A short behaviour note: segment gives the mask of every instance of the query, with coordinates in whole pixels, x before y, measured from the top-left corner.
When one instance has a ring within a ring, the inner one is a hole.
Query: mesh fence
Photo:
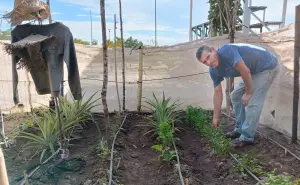
[[[208,44],[217,48],[221,45],[228,42],[227,35],[222,37],[206,39],[167,47],[154,47],[144,49],[143,55],[142,110],[145,98],[152,98],[154,92],[157,97],[161,98],[163,93],[173,101],[178,100],[183,108],[188,105],[200,106],[207,109],[213,109],[213,85],[208,72],[208,68],[196,61],[195,54],[199,46],[203,44]],[[293,55],[288,54],[293,50],[293,40],[289,37],[279,37],[277,32],[271,32],[269,36],[262,36],[244,37],[238,35],[235,41],[238,42],[251,43],[268,49],[278,57],[282,65],[280,73],[274,82],[268,94],[261,117],[261,123],[268,125],[285,134],[291,135],[293,88],[293,68]],[[77,56],[80,73],[80,81],[84,95],[84,101],[97,91],[99,93],[94,97],[99,99],[97,103],[101,104],[101,93],[103,81],[103,60],[102,49],[94,46],[88,46],[76,45]],[[128,110],[137,110],[138,98],[139,54],[138,50],[125,49],[125,108]],[[120,101],[122,106],[123,99],[122,66],[122,58],[121,49],[117,48],[116,54],[117,68],[115,66],[114,49],[109,48],[108,53],[108,80],[107,99],[109,111],[118,110],[118,103],[115,74],[115,69],[117,69],[117,81]],[[1,90],[0,95],[1,109],[7,112],[14,112],[14,108],[12,93],[11,57],[1,50],[0,51],[2,71],[0,74],[0,84]],[[28,82],[25,71],[18,69],[19,77],[19,90],[21,103],[24,103],[24,110],[30,110],[30,106],[36,107],[42,105],[48,105],[50,99],[50,95],[38,95],[35,90],[35,86],[30,77]],[[64,94],[71,98],[68,81],[68,69],[65,65],[64,70]],[[102,112],[102,104],[92,110],[94,112]],[[225,94],[225,82],[223,82],[223,91]],[[223,101],[223,107],[225,107],[225,95]],[[235,83],[242,79],[236,78]]]

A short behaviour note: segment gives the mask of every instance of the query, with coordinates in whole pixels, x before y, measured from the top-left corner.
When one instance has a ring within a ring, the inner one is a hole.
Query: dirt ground
[[[145,115],[138,115],[132,113],[128,115],[123,127],[117,138],[115,145],[113,180],[118,185],[179,185],[181,184],[178,172],[172,164],[160,162],[157,158],[159,153],[150,148],[157,142],[148,135],[143,136],[149,128],[137,126],[145,124]],[[230,185],[253,185],[257,182],[250,176],[243,176],[235,172],[233,168],[234,161],[229,157],[221,157],[213,154],[210,147],[208,138],[203,137],[192,128],[183,122],[177,125],[180,129],[175,135],[177,139],[176,145],[179,155],[181,165],[181,169],[184,181],[191,185],[217,185],[221,184]],[[109,154],[102,158],[99,155],[99,134],[94,124],[89,124],[81,134],[82,138],[72,143],[68,164],[57,161],[45,165],[32,176],[30,185],[40,185],[44,184],[51,185],[95,185],[107,182],[107,169],[109,169]],[[290,155],[285,155],[284,150],[262,137],[257,136],[257,144],[243,148],[234,150],[233,153],[240,154],[244,154],[254,150],[264,170],[271,171],[276,168],[278,172],[300,177],[300,162]],[[22,152],[21,148],[24,144],[23,140],[19,140],[10,148],[4,150],[8,174],[11,184],[20,184],[20,178],[23,174],[23,170],[33,169],[39,162],[38,157],[29,161],[30,154]],[[226,124],[225,131],[231,130],[234,126],[234,122],[223,115],[222,122]],[[269,131],[268,136],[275,136],[277,141],[281,142],[285,141],[283,136]],[[98,116],[96,118],[104,130],[102,118]],[[293,151],[297,151],[297,146],[286,144]],[[267,130],[261,129],[265,134]]]

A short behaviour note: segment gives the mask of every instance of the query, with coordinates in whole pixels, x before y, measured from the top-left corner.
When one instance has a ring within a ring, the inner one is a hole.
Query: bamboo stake
[[[122,13],[122,5],[121,0],[119,0],[119,4],[120,18],[120,26],[121,38],[122,54],[122,69],[123,85],[123,111],[125,111],[125,63],[124,48],[123,33],[123,28]]]
[[[7,173],[5,161],[3,152],[1,146],[0,149],[0,184],[3,185],[9,185],[9,183]]]
[[[119,109],[119,117],[121,113],[121,106],[119,94],[118,83],[117,67],[117,63],[116,48],[116,28],[117,30],[116,23],[116,14],[114,14],[114,49],[115,65],[115,75],[116,89],[118,101]]]
[[[141,111],[141,107],[142,91],[142,81],[143,65],[143,48],[144,47],[140,46],[139,51],[139,70],[138,68],[139,72],[138,87],[138,100],[137,109],[139,113]]]

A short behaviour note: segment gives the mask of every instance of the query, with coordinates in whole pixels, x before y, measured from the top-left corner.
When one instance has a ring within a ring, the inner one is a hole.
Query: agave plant
[[[36,130],[38,131],[36,133],[32,133],[27,131],[22,131],[17,138],[23,138],[29,141],[24,147],[26,150],[30,149],[35,151],[34,155],[41,154],[40,159],[41,161],[46,152],[51,152],[53,155],[59,146],[58,142],[61,135],[62,134],[59,128],[58,121],[58,116],[57,112],[50,109],[45,109],[39,113],[39,117],[35,121],[37,126]],[[95,93],[85,102],[83,104],[82,100],[69,102],[65,97],[60,97],[60,109],[61,115],[62,131],[66,136],[69,141],[72,135],[74,130],[81,124],[89,121],[93,121],[91,111],[92,108],[96,106],[95,103],[99,99],[92,100],[96,93]]]
[[[150,119],[149,120],[149,126],[153,128],[153,129],[146,133],[155,132],[155,134],[159,134],[160,127],[161,123],[173,124],[174,122],[179,120],[178,117],[176,110],[178,107],[179,106],[178,101],[176,101],[172,103],[170,103],[171,98],[170,97],[166,99],[165,94],[163,91],[163,97],[161,101],[159,101],[154,93],[153,94],[154,101],[147,98],[146,97],[147,101],[145,101],[147,105],[145,107],[151,110],[152,110],[153,113]]]

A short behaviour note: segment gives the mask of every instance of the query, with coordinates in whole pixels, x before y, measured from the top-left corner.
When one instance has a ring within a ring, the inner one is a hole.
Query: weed
[[[242,157],[236,156],[240,163],[235,163],[233,167],[236,172],[241,174],[244,176],[248,175],[245,172],[245,167],[247,167],[250,171],[256,175],[261,175],[265,173],[263,170],[262,165],[261,167],[258,158],[257,160],[256,154],[252,151],[248,153],[241,156]]]
[[[97,152],[99,157],[103,160],[107,159],[111,152],[110,148],[109,148],[106,139],[105,141],[103,137],[100,141],[99,145],[97,147]]]
[[[264,183],[262,184],[265,185],[299,185],[300,183],[300,179],[297,179],[293,181],[291,180],[291,176],[283,175],[275,175],[275,171],[277,170],[273,170],[273,171],[267,174],[267,177]]]

